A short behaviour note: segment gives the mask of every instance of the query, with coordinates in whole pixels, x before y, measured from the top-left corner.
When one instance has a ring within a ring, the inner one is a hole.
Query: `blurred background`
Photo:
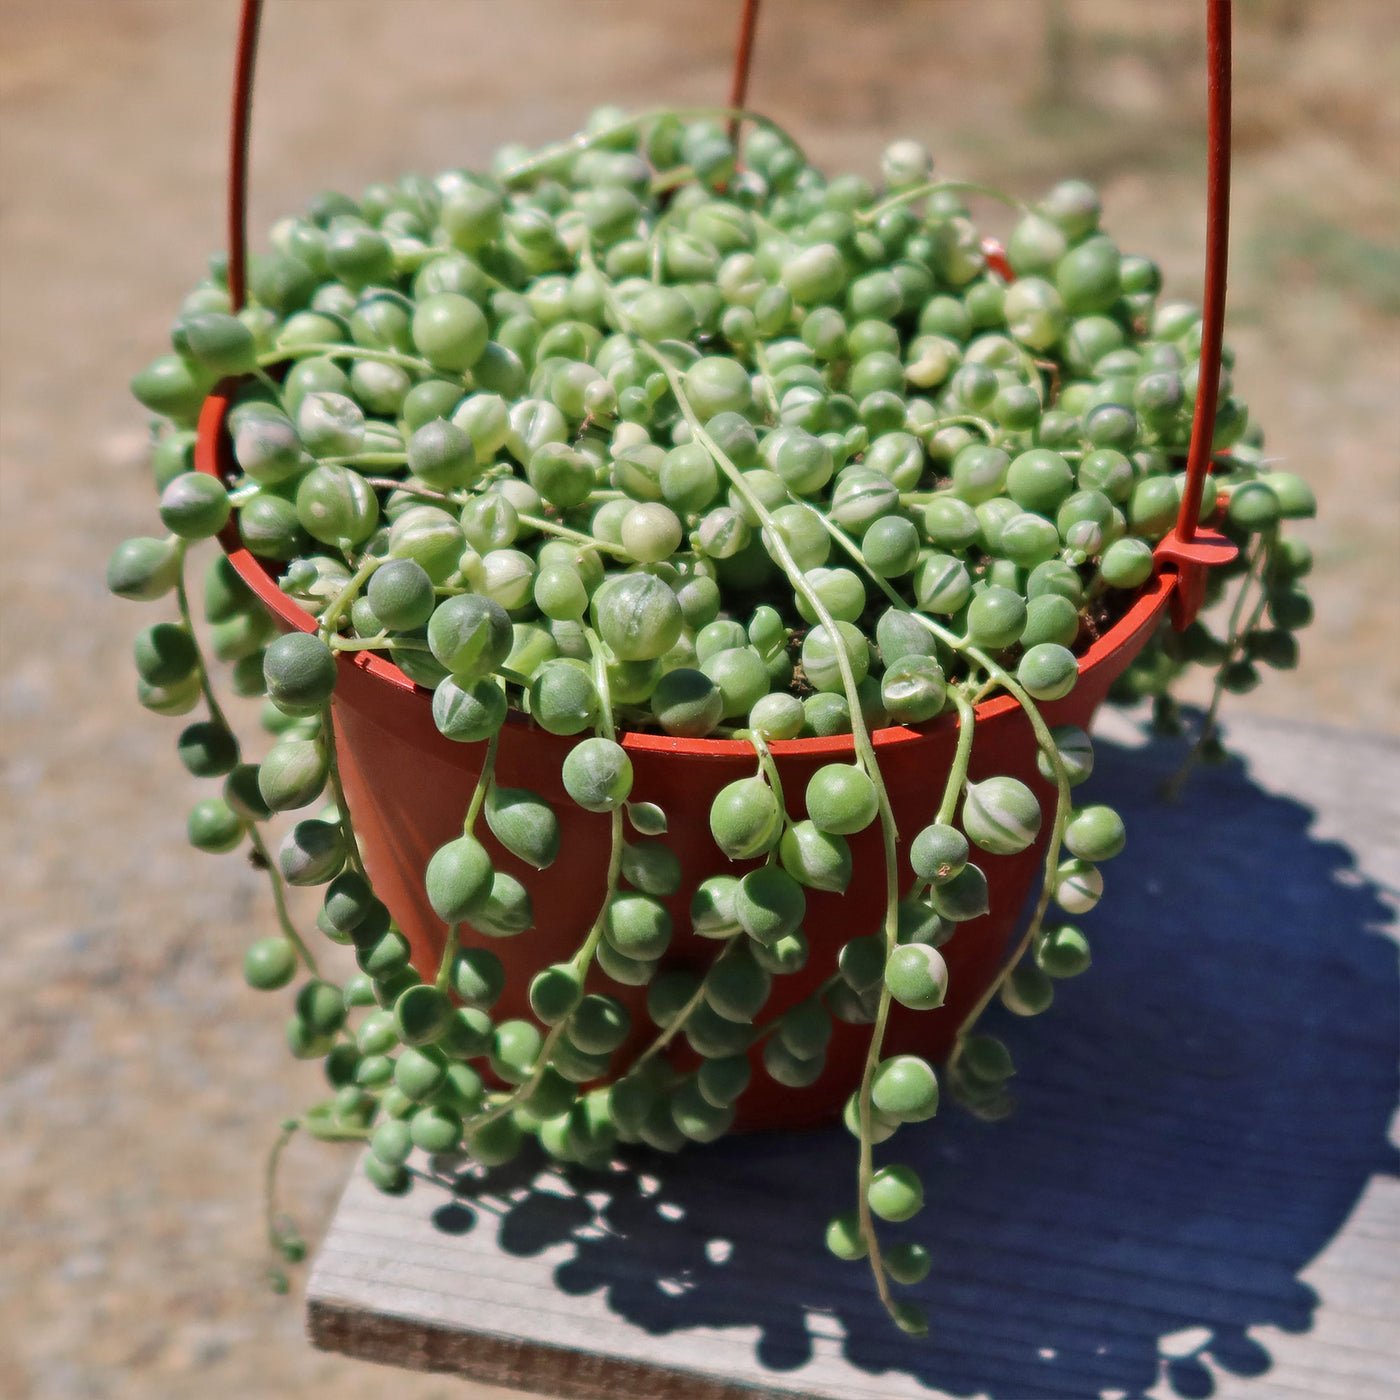
[[[220,241],[236,0],[0,0],[0,577],[2,838],[7,856],[0,986],[7,1012],[0,1048],[0,1397],[77,1397],[484,1397],[504,1394],[322,1356],[303,1342],[299,1300],[269,1293],[259,1213],[260,1163],[279,1118],[318,1096],[317,1070],[288,1061],[281,1045],[282,1002],[246,991],[237,972],[243,947],[271,918],[261,877],[237,861],[215,862],[184,845],[184,811],[203,792],[172,757],[173,729],[135,704],[129,640],[152,615],[107,597],[101,573],[116,541],[155,529],[144,413],[125,391],[128,377],[162,349],[175,306]],[[1302,530],[1316,551],[1316,613],[1299,668],[1226,707],[1400,733],[1400,23],[1393,0],[1237,0],[1234,209],[1227,337],[1239,354],[1234,383],[1267,429],[1270,453],[1314,483],[1321,516]],[[1163,264],[1169,295],[1199,299],[1203,232],[1204,53],[1202,0],[766,0],[750,103],[787,125],[823,167],[875,173],[884,143],[908,135],[933,148],[941,171],[1033,198],[1066,174],[1097,180],[1118,242]],[[738,4],[722,0],[266,0],[252,148],[252,236],[323,189],[484,162],[502,140],[544,141],[571,133],[594,105],[723,102]],[[350,1163],[331,1148],[297,1143],[285,1201],[314,1242]]]

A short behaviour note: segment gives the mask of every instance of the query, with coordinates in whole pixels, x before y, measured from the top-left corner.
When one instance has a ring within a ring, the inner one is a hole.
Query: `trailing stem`
[[[308,945],[293,924],[286,902],[283,880],[255,822],[246,821],[246,834],[257,861],[267,876],[279,927],[312,977],[319,977],[318,965]],[[175,591],[178,611],[182,624],[195,646],[196,672],[210,721],[231,732],[231,728],[214,692],[202,646],[194,629],[184,572],[188,543],[182,539],[177,546],[180,564]]]
[[[639,345],[655,360],[667,377],[670,387],[695,439],[707,449],[763,528],[766,545],[794,588],[803,597],[831,639],[850,711],[854,745],[858,761],[875,788],[884,847],[886,886],[884,930],[887,957],[897,945],[898,877],[896,851],[898,836],[894,815],[862,710],[850,658],[832,614],[799,568],[765,504],[756,496],[738,468],[707,431],[690,405],[679,373],[656,347],[636,336]],[[867,1194],[874,1174],[871,1091],[889,1012],[890,994],[882,982],[877,1012],[862,1077],[859,1100],[861,1129],[858,1180],[858,1207],[862,1237],[866,1244],[877,1290],[883,1304],[893,1317],[896,1311]]]
[[[935,820],[940,824],[951,824],[955,814],[958,801],[965,785],[975,730],[975,713],[973,705],[963,696],[957,686],[953,685],[948,688],[959,714],[959,728],[954,760],[948,775],[943,796]]]
[[[1227,651],[1214,679],[1211,698],[1197,738],[1178,769],[1160,788],[1161,796],[1170,801],[1177,801],[1192,770],[1215,735],[1219,711],[1225,691],[1222,678],[1230,664],[1239,658],[1244,640],[1260,621],[1267,602],[1267,589],[1261,586],[1260,593],[1247,621],[1242,622],[1245,601],[1252,583],[1262,583],[1269,551],[1275,537],[1271,534],[1260,537],[1256,543],[1231,611],[1227,631]]]
[[[780,772],[763,735],[756,730],[746,729],[738,734],[755,749],[760,771],[774,794],[785,823],[787,819],[783,785]]]
[[[341,779],[332,710],[332,701],[328,699],[320,711],[320,737],[327,759],[328,780],[346,850],[347,864],[362,877],[366,874]],[[323,612],[318,622],[318,635],[330,648],[337,637],[340,620],[377,568],[385,561],[377,556],[364,559],[351,577]]]
[[[708,977],[737,944],[739,934],[724,943],[694,991],[668,1024],[652,1042],[633,1062],[627,1073],[633,1073],[663,1052],[681,1031],[690,1019],[705,1001]]]
[[[195,645],[196,669],[201,693],[211,721],[231,733],[231,727],[214,693],[203,651],[194,628],[185,578],[185,566],[189,542],[179,538],[176,546],[179,562],[175,593],[181,623]]]
[[[635,1060],[628,1071],[633,1072],[663,1052],[686,1025],[690,1018],[704,1002],[708,978],[738,942],[738,935],[724,943],[694,992],[682,1006],[671,1021],[653,1041]],[[744,729],[735,734],[753,746],[761,772],[775,795],[783,820],[787,820],[781,776],[763,735],[754,730]],[[776,1019],[763,1031],[756,1034],[754,1044],[780,1024]],[[822,994],[839,978],[839,974],[822,987]],[[770,851],[767,859],[770,864],[775,858],[775,852]]]
[[[320,710],[321,728],[321,739],[325,746],[328,780],[346,850],[346,859],[351,868],[362,876],[366,874],[354,829],[340,774],[331,706],[329,701]]]
[[[589,971],[602,936],[608,911],[621,877],[621,864],[624,845],[624,808],[620,805],[610,813],[610,854],[605,880],[605,891],[597,914],[582,944],[570,962],[581,983]],[[568,1018],[563,1018],[548,1030],[529,1077],[498,1102],[469,1120],[465,1129],[470,1133],[501,1117],[528,1099],[540,1083],[550,1063],[553,1050],[565,1030]],[[614,739],[615,731],[604,647],[593,628],[584,628],[593,660],[594,681],[601,701],[596,731],[602,738]]]
[[[269,1248],[279,1258],[291,1263],[299,1262],[305,1255],[305,1245],[289,1220],[278,1214],[276,1207],[276,1190],[279,1167],[283,1153],[301,1125],[297,1119],[290,1118],[283,1121],[265,1163],[263,1181],[263,1208],[265,1231]],[[269,1278],[275,1292],[286,1293],[288,1286],[287,1276],[278,1264],[269,1269]]]
[[[475,826],[489,789],[494,782],[494,770],[499,741],[499,729],[488,738],[482,765],[463,823],[463,835],[473,836]],[[447,991],[450,986],[452,964],[459,947],[459,923],[450,923],[434,984],[439,991]]]
[[[623,810],[620,806],[611,813],[611,850],[606,879],[606,892],[600,909],[582,945],[571,960],[571,965],[581,979],[588,973],[601,938],[609,904],[616,890],[620,877],[622,851],[624,843]],[[565,1017],[548,1030],[529,1077],[498,1102],[472,1117],[464,1126],[468,1134],[503,1116],[528,1099],[540,1083],[549,1065],[553,1050],[568,1023]]]
[[[249,842],[267,874],[279,926],[283,934],[294,946],[299,957],[313,978],[320,978],[318,965],[309,947],[294,926],[286,903],[284,884],[271,855],[255,824],[250,823],[248,827]]]
[[[980,648],[912,608],[898,594],[883,577],[871,570],[861,550],[840,528],[822,516],[826,528],[894,604],[925,627],[935,637],[976,664],[1014,697],[1029,720],[1039,747],[1051,768],[1057,788],[1056,808],[1045,863],[1045,873],[1036,907],[1018,947],[960,1027],[948,1068],[956,1068],[967,1034],[1025,953],[1040,930],[1053,893],[1064,829],[1068,822],[1072,806],[1068,775],[1049,729],[1035,701],[1009,672]],[[963,729],[959,742],[971,743],[966,701],[953,690]],[[956,804],[955,796],[951,808],[947,792],[943,802],[950,818]]]
[[[318,634],[329,645],[338,632],[339,625],[345,613],[359,595],[373,574],[386,560],[378,555],[364,558],[351,577],[332,599],[318,619]]]
[[[494,771],[499,743],[499,729],[488,738],[481,770],[463,822],[463,834],[469,836],[474,834],[475,826],[489,790],[494,784]]]
[[[1044,863],[1044,876],[1033,914],[1015,951],[961,1024],[949,1063],[950,1070],[960,1059],[966,1037],[1038,935],[1053,894],[1064,832],[1073,809],[1068,774],[1050,731],[1035,702],[1014,677],[979,648],[964,643],[966,654],[975,660],[1015,698],[1030,722],[1039,746],[1050,765],[1057,789],[1056,807]]]

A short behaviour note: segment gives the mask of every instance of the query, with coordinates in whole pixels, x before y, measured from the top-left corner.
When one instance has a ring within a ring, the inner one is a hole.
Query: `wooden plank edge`
[[[619,1395],[647,1396],[649,1400],[824,1400],[810,1393],[722,1382],[697,1373],[656,1366],[643,1361],[596,1355],[542,1342],[460,1330],[420,1320],[389,1316],[324,1299],[307,1299],[306,1330],[309,1341],[319,1349],[398,1368],[449,1374],[486,1384],[558,1397],[562,1400],[616,1400]]]

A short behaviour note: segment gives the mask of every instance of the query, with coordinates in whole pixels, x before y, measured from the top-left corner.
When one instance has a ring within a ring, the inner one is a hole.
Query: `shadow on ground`
[[[670,1158],[634,1152],[627,1171],[560,1176],[533,1160],[478,1178],[462,1176],[436,1221],[449,1234],[472,1230],[481,1210],[498,1216],[502,1249],[523,1256],[572,1241],[574,1255],[556,1269],[557,1286],[574,1295],[606,1290],[610,1308],[646,1333],[758,1324],[757,1359],[773,1372],[794,1372],[812,1357],[817,1336],[837,1336],[843,1359],[863,1373],[904,1372],[936,1390],[1008,1400],[1143,1394],[1164,1380],[1179,1397],[1209,1396],[1215,1385],[1205,1360],[1234,1375],[1262,1375],[1272,1358],[1247,1329],[1309,1330],[1318,1296],[1298,1276],[1340,1229],[1371,1175],[1398,1170],[1386,1129],[1397,1102],[1397,969],[1387,907],[1342,846],[1310,837],[1308,808],[1257,788],[1239,763],[1198,773],[1179,807],[1144,800],[1181,755],[1170,743],[1133,751],[1102,743],[1091,795],[1122,810],[1135,839],[1109,870],[1110,899],[1083,923],[1096,951],[1091,975],[1060,986],[1057,1007],[1034,1023],[997,1020],[1019,1061],[1019,1114],[989,1126],[951,1108],[881,1152],[920,1166],[930,1205],[916,1225],[936,1260],[929,1278],[912,1291],[934,1320],[928,1342],[909,1342],[882,1320],[865,1267],[839,1264],[823,1251],[820,1222],[850,1204],[855,1149],[843,1131],[746,1137]]]

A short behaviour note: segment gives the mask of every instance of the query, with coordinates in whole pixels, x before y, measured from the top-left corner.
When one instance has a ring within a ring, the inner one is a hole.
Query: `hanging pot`
[[[444,739],[432,721],[431,696],[381,656],[342,654],[331,708],[343,785],[370,879],[411,944],[413,965],[425,979],[435,975],[447,934],[423,889],[423,871],[436,848],[458,834],[486,749]],[[1156,569],[1123,617],[1080,658],[1078,683],[1068,697],[1041,707],[1047,723],[1088,726],[1112,683],[1140,652],[1169,606],[1174,626],[1184,629],[1200,608],[1208,568],[1234,557],[1234,546],[1197,524],[1211,453],[1221,356],[1229,184],[1229,0],[1209,0],[1209,182],[1202,352],[1186,485],[1176,528],[1155,548]],[[495,772],[501,785],[530,788],[552,803],[564,826],[560,855],[545,872],[533,871],[479,832],[497,867],[520,878],[532,895],[536,926],[512,938],[487,940],[463,924],[462,942],[488,942],[506,967],[506,989],[494,1012],[498,1019],[528,1015],[527,988],[536,970],[573,957],[601,903],[609,851],[609,820],[576,807],[561,788],[561,764],[574,741],[542,731],[523,715],[511,715],[500,734]],[[631,733],[621,739],[634,768],[633,799],[658,804],[668,815],[667,843],[682,863],[682,888],[668,903],[676,931],[666,964],[708,967],[714,944],[689,932],[688,904],[698,882],[719,871],[741,874],[750,864],[726,862],[709,835],[708,810],[720,787],[755,772],[755,753],[746,743]],[[1039,841],[1015,856],[978,855],[990,885],[990,912],[960,925],[945,948],[950,990],[944,1007],[915,1013],[893,1004],[883,1052],[914,1051],[939,1062],[948,1055],[963,1019],[989,988],[1045,856],[1048,822]],[[835,970],[839,950],[853,935],[879,931],[886,903],[882,840],[876,824],[850,839],[854,874],[844,895],[809,890],[804,927],[812,950],[804,971],[777,978],[766,1011],[774,1016],[817,991]],[[778,1085],[760,1069],[737,1105],[737,1129],[803,1127],[833,1120],[861,1078],[868,1032],[838,1021],[821,1077],[804,1091]],[[883,728],[872,736],[899,832],[916,833],[934,817],[957,743],[957,717],[947,714],[920,726]],[[229,287],[234,308],[244,305],[246,289],[246,182],[252,80],[261,0],[244,0],[236,69],[229,167]],[[1038,773],[1032,727],[1014,698],[1001,695],[978,706],[970,779],[1002,773],[1027,783],[1048,811],[1055,791]],[[317,622],[279,589],[267,565],[244,549],[233,521],[219,537],[237,570],[284,630],[314,631]],[[855,757],[850,735],[773,743],[790,814],[816,767]],[[206,401],[198,426],[195,467],[228,481],[235,469],[225,423],[235,385],[223,384]],[[645,989],[620,986],[594,968],[588,987],[615,995],[632,1012],[633,1038],[616,1053],[622,1066],[649,1040]],[[743,108],[757,3],[745,3],[730,106]],[[1001,248],[987,243],[991,266],[1010,276]],[[695,1058],[679,1043],[671,1049],[679,1068],[692,1068]],[[901,853],[904,887],[913,882],[906,855]]]

